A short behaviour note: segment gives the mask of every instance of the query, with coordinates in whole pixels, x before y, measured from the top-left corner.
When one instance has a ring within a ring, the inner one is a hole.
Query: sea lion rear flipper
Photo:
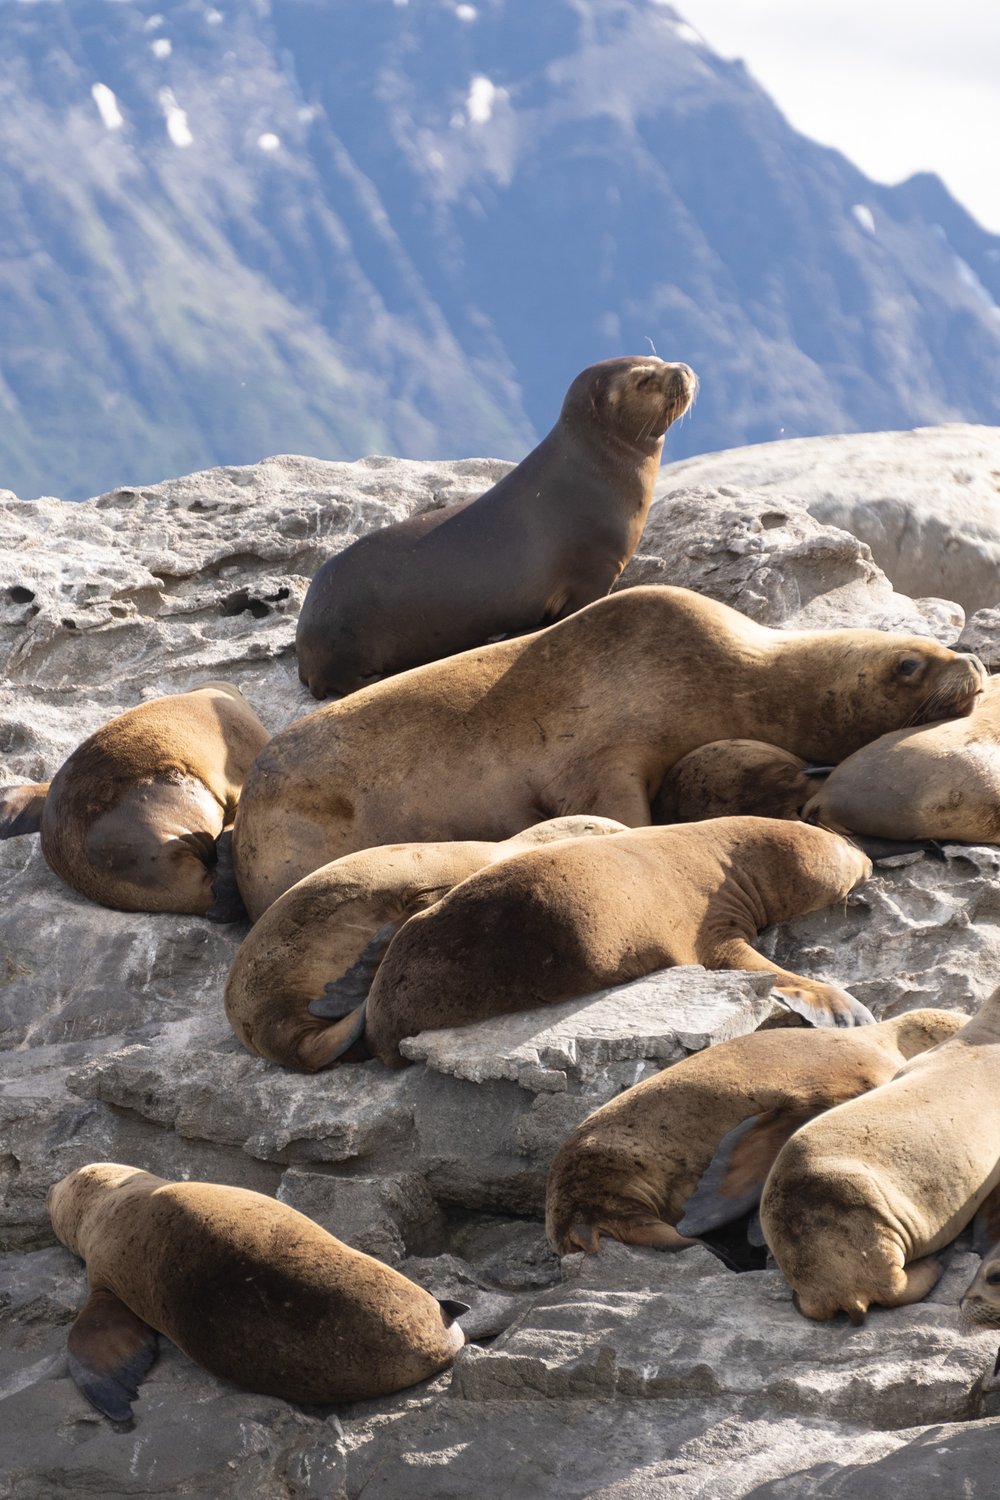
[[[139,1385],[155,1360],[157,1349],[157,1334],[109,1290],[93,1290],[71,1327],[68,1340],[70,1374],[81,1391],[98,1410],[115,1422],[128,1422],[132,1417],[131,1402],[136,1398]]]
[[[49,789],[49,783],[39,784],[23,784],[0,789],[0,839],[39,833],[45,799]]]
[[[768,1172],[782,1147],[796,1129],[812,1117],[811,1113],[786,1109],[774,1109],[748,1117],[731,1130],[720,1140],[713,1157],[684,1206],[676,1227],[680,1234],[697,1237],[739,1218],[758,1205]]]
[[[232,847],[232,828],[226,828],[214,842],[215,870],[212,882],[213,904],[204,914],[208,919],[224,923],[246,920],[248,916],[236,879]]]
[[[875,1023],[875,1018],[869,1010],[846,991],[832,985],[796,980],[793,976],[779,977],[771,991],[772,997],[803,1017],[811,1026],[828,1027],[848,1027]]]
[[[354,963],[337,979],[326,984],[322,996],[309,1002],[308,1008],[311,1014],[322,1019],[338,1019],[345,1016],[366,999],[379,966],[389,943],[402,923],[398,921],[384,923],[375,933]]]
[[[932,839],[916,840],[898,840],[865,836],[852,832],[846,836],[875,864],[900,856],[913,853],[923,853],[939,858],[944,858],[940,843]]]

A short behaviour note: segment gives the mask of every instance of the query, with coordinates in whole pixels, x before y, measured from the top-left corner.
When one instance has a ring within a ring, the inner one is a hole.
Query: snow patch
[[[168,136],[174,145],[183,148],[190,147],[194,139],[188,126],[186,111],[180,108],[171,89],[165,88],[159,91],[158,98],[164,113]]]
[[[865,232],[873,236],[876,232],[874,216],[871,210],[867,205],[858,203],[852,206],[851,212],[855,220]]]
[[[475,75],[472,80],[466,102],[469,121],[475,124],[485,124],[491,119],[496,100],[506,96],[506,91],[500,90],[485,75]]]
[[[265,152],[272,152],[278,150],[281,144],[280,137],[276,134],[272,132],[264,132],[257,137],[257,145],[259,149]]]
[[[151,50],[156,58],[160,59],[164,59],[170,56],[172,52],[172,44],[170,40],[166,38],[157,38],[151,45]]]
[[[455,8],[455,14],[458,19],[466,23],[476,21],[478,13],[474,5],[468,4],[458,4]]]
[[[109,87],[99,82],[92,85],[91,93],[103,123],[108,130],[116,130],[121,128],[124,122],[115,94]]]

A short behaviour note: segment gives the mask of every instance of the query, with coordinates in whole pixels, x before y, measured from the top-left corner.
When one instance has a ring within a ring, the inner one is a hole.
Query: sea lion
[[[1000,843],[1000,681],[993,679],[970,717],[886,734],[860,749],[837,766],[807,804],[803,815],[824,826],[841,831],[901,840],[912,839],[982,843]]]
[[[244,914],[233,876],[228,834],[244,779],[256,754],[268,740],[269,734],[236,687],[214,681],[186,693],[156,698],[124,712],[95,732],[73,752],[49,783],[9,788],[0,800],[0,839],[40,831],[42,851],[50,867],[72,888],[100,904],[127,911],[192,913],[232,922]]]
[[[53,1228],[63,1244],[86,1261],[90,1294],[69,1333],[70,1373],[86,1397],[111,1420],[128,1421],[139,1384],[155,1359],[157,1331],[210,1373],[254,1391],[312,1405],[361,1400],[389,1394],[436,1374],[450,1363],[465,1339],[453,1317],[464,1304],[441,1303],[402,1275],[339,1241],[299,1212],[258,1192],[202,1182],[170,1182],[131,1166],[99,1162],[75,1170],[50,1189],[48,1202]]]
[[[764,1030],[723,1042],[682,1060],[621,1094],[588,1117],[559,1148],[548,1176],[545,1230],[556,1253],[597,1252],[602,1232],[624,1243],[674,1248],[692,1242],[692,1238],[737,1219],[757,1204],[770,1166],[792,1132],[819,1113],[890,1080],[908,1058],[953,1035],[964,1023],[965,1016],[923,1008],[871,1026],[845,1031],[802,1029]]]
[[[408,917],[430,905],[470,874],[511,854],[555,840],[621,832],[624,826],[610,820],[581,816],[549,820],[501,843],[462,842],[385,845],[351,854],[318,869],[287,891],[265,912],[244,941],[230,969],[225,992],[225,1010],[235,1033],[248,1049],[284,1066],[312,1073],[331,1062],[330,1018],[313,1014],[309,1002],[340,1001],[344,1013],[364,998],[389,940]]]
[[[984,1328],[1000,1328],[1000,1188],[995,1188],[981,1204],[973,1222],[973,1250],[982,1256],[982,1264],[960,1300],[960,1311],[963,1326],[969,1333]],[[1000,1374],[1000,1354],[993,1374]]]
[[[274,737],[260,753],[244,787],[234,829],[234,854],[241,893],[253,918],[308,872],[350,852],[388,842],[475,839],[499,841],[540,820],[569,813],[597,814],[633,827],[650,823],[650,797],[674,763],[697,746],[729,736],[764,740],[821,765],[834,763],[886,730],[917,719],[969,712],[986,679],[978,659],[949,651],[932,640],[870,630],[780,631],[761,626],[723,604],[682,588],[648,585],[613,593],[543,631],[479,648],[378,683],[301,719]]]
[[[907,1062],[893,1081],[804,1125],[783,1147],[767,1179],[761,1201],[760,1222],[767,1243],[791,1286],[800,1313],[824,1321],[845,1310],[854,1324],[863,1322],[870,1303],[896,1307],[922,1299],[942,1273],[935,1254],[956,1238],[1000,1180],[1000,988],[952,1038]]]
[[[410,918],[391,941],[365,1002],[339,1022],[339,1046],[363,1045],[388,1066],[404,1066],[398,1043],[406,1036],[569,1000],[678,964],[774,973],[776,998],[814,1024],[847,1026],[873,1021],[870,1012],[842,989],[780,969],[749,946],[761,928],[843,899],[871,873],[870,860],[846,840],[802,824],[755,818],[728,818],[666,828],[645,827],[596,839],[564,841],[514,855],[469,877],[432,906]],[[310,1008],[323,1014],[322,1000]]]
[[[652,355],[611,359],[587,368],[571,384],[555,427],[522,462],[477,500],[429,512],[367,534],[323,564],[311,582],[297,623],[296,644],[300,677],[316,698],[349,693],[380,677],[463,651],[506,633],[527,631],[565,616],[609,592],[638,543],[651,502],[666,430],[691,405],[698,381],[686,364],[669,364]]]
[[[803,807],[816,792],[816,780],[805,760],[776,746],[752,740],[728,739],[705,744],[682,758],[669,771],[651,804],[652,819],[655,824],[670,824],[723,816],[750,815],[789,819],[800,818]]]

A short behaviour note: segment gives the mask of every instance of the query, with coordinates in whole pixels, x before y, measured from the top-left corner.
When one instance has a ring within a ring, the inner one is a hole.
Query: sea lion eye
[[[996,1285],[1000,1284],[1000,1268],[987,1274],[985,1278],[988,1285]]]
[[[906,656],[901,659],[897,667],[898,675],[905,679],[914,678],[921,674],[925,664],[923,658],[916,656]]]

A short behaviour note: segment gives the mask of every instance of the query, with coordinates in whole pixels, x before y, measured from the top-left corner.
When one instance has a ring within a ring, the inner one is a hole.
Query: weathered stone
[[[444,1229],[443,1218],[423,1179],[418,1175],[342,1178],[293,1166],[284,1173],[276,1195],[279,1200],[300,1211],[348,1245],[396,1266],[409,1253],[417,1253],[430,1243],[440,1239]]]
[[[985,608],[977,611],[967,622],[957,643],[958,649],[976,654],[991,672],[1000,671],[1000,608]]]

